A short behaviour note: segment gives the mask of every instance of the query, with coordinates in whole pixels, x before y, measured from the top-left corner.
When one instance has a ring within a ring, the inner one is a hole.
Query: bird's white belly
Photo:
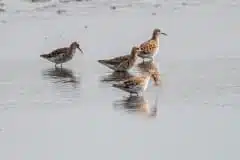
[[[144,84],[143,89],[144,92],[146,90],[148,86],[149,80]]]
[[[155,53],[154,51],[153,57],[155,57],[158,53],[159,52],[159,48],[156,48]]]
[[[152,53],[146,53],[148,54],[144,54],[140,55],[141,57],[146,58],[150,58],[154,56],[154,54]]]

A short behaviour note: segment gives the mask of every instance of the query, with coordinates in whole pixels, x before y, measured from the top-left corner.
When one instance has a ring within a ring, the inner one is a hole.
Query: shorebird
[[[158,29],[154,29],[152,35],[151,39],[150,39],[146,41],[141,44],[140,45],[141,52],[137,55],[140,57],[144,60],[146,58],[153,60],[153,59],[156,55],[158,53],[159,49],[160,34],[167,36],[167,34],[163,32],[161,32],[161,30],[157,28]]]
[[[136,76],[120,82],[118,83],[113,84],[112,86],[114,87],[130,93],[130,95],[135,94],[138,96],[140,94],[141,94],[147,89],[150,78],[153,77],[154,80],[155,76],[154,72],[152,72],[150,71],[149,73],[141,76]]]
[[[82,54],[83,52],[78,43],[76,42],[72,42],[70,46],[68,47],[60,48],[56,49],[51,52],[47,54],[43,54],[39,56],[41,57],[48,60],[49,61],[53,63],[55,63],[55,67],[58,65],[56,64],[61,64],[61,68],[62,66],[62,64],[66,62],[71,60],[75,54],[77,48],[78,49],[79,49]]]
[[[104,60],[98,60],[98,62],[104,65],[113,70],[118,72],[119,70],[119,72],[123,71],[127,71],[131,69],[134,65],[137,59],[137,56],[140,51],[140,49],[141,48],[133,46],[135,47],[132,47],[131,53],[130,55],[126,55],[113,58]]]

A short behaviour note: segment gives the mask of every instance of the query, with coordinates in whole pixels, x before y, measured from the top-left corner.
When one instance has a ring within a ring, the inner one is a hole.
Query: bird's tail
[[[115,69],[114,65],[110,64],[108,60],[98,60],[99,63],[113,70],[115,70]]]
[[[106,65],[107,64],[107,60],[98,60],[98,62],[104,65]]]

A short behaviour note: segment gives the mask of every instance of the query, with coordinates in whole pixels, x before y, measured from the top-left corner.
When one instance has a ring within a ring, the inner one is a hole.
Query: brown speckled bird
[[[159,29],[154,29],[152,35],[151,39],[150,39],[147,41],[141,44],[140,45],[141,52],[137,55],[140,57],[144,60],[146,58],[153,60],[153,59],[157,54],[159,50],[160,33],[161,34],[167,36],[167,34],[160,31],[162,30]]]
[[[130,55],[126,55],[113,58],[104,60],[98,60],[98,62],[102,64],[115,71],[127,71],[131,69],[134,65],[137,59],[137,56],[140,50],[139,47],[132,47],[131,53]]]
[[[66,62],[71,60],[75,54],[77,48],[78,49],[83,53],[83,52],[80,47],[78,43],[76,42],[72,42],[70,46],[68,47],[60,48],[56,49],[51,52],[47,54],[43,54],[39,56],[41,57],[48,60],[49,61],[53,63],[55,63],[55,68],[57,64],[61,64],[61,68],[62,66],[62,64]]]
[[[154,73],[153,71],[149,71],[149,72],[144,74],[144,75],[139,76],[135,76],[125,80],[118,83],[113,84],[112,86],[114,87],[130,93],[131,95],[134,94],[138,95],[141,94],[147,89],[150,78],[154,78]]]

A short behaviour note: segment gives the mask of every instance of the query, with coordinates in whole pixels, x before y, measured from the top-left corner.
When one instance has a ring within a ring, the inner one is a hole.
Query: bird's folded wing
[[[63,48],[60,48],[55,50],[48,54],[48,58],[54,57],[63,53],[67,53],[68,49],[67,47]]]
[[[119,70],[125,70],[129,67],[130,63],[130,61],[128,59],[124,61],[119,64],[116,69]]]
[[[152,40],[149,40],[145,42],[140,45],[141,50],[144,52],[152,52],[156,47],[157,49],[157,45],[156,41]]]
[[[110,59],[106,61],[108,63],[114,65],[121,63],[129,59],[129,55],[124,55],[126,56],[121,56]]]

